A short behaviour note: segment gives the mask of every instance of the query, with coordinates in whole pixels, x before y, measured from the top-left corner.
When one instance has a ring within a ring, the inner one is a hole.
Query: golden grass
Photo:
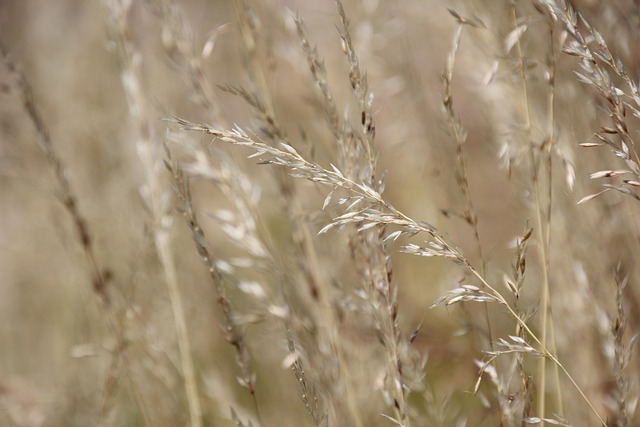
[[[168,1],[40,2],[33,0],[0,6],[0,119],[0,424],[12,426],[195,426],[444,426],[589,425],[630,426],[638,424],[638,365],[633,350],[640,317],[637,267],[640,163],[635,145],[640,109],[636,46],[640,9],[629,1],[565,3],[561,0],[450,2],[251,2]]]

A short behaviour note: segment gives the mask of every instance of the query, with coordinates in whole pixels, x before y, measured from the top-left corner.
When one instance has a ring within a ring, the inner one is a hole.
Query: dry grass
[[[640,110],[638,42],[640,11],[633,1],[594,2],[553,0],[453,2],[359,2],[107,0],[96,2],[0,2],[0,189],[0,424],[12,426],[221,426],[457,426],[586,425],[631,426],[640,424],[638,369],[634,346],[640,326],[640,273],[633,262],[639,255],[640,158],[635,146]]]

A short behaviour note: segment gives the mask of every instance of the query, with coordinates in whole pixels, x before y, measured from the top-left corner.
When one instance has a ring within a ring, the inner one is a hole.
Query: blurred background
[[[24,0],[0,2],[0,40],[10,59],[0,67],[0,424],[9,426],[188,425],[189,420],[170,298],[154,243],[154,221],[141,193],[146,178],[137,148],[138,128],[122,84],[123,64],[109,2]],[[518,23],[526,25],[521,46],[527,59],[528,97],[504,44],[514,27],[510,1],[344,1],[354,45],[373,94],[379,173],[386,172],[385,200],[413,219],[428,221],[449,237],[501,292],[508,293],[504,277],[512,275],[515,239],[529,226],[536,228],[531,166],[522,151],[524,116],[530,119],[532,139],[540,145],[548,136],[548,72],[555,54],[554,134],[557,141],[550,180],[540,181],[553,197],[550,229],[551,300],[558,354],[602,413],[610,413],[613,387],[611,319],[616,315],[615,267],[621,260],[630,279],[623,298],[630,314],[627,338],[638,330],[638,201],[612,191],[582,206],[575,203],[600,187],[588,178],[591,172],[620,167],[608,150],[580,148],[606,120],[595,92],[575,79],[575,59],[551,50],[560,32],[550,33],[548,19],[528,2],[517,2]],[[127,13],[127,35],[138,51],[144,92],[155,141],[163,141],[169,116],[256,132],[263,124],[245,100],[220,86],[250,87],[254,84],[235,2],[190,0],[169,2],[132,0]],[[411,348],[426,360],[420,390],[409,401],[425,425],[499,425],[509,392],[512,361],[504,362],[502,379],[473,395],[479,367],[473,361],[485,359],[485,307],[474,303],[429,309],[440,296],[462,283],[477,284],[449,261],[399,254],[400,243],[389,243],[399,304],[399,328],[406,337],[422,325]],[[254,23],[269,92],[282,130],[298,149],[326,167],[334,160],[331,139],[293,17],[305,20],[309,45],[317,47],[339,112],[358,125],[360,113],[349,83],[349,69],[337,27],[341,21],[333,1],[272,0],[246,3]],[[205,268],[200,261],[169,181],[172,243],[206,426],[231,425],[230,405],[242,420],[256,420],[249,394],[239,384],[236,357],[221,328],[222,315]],[[348,304],[358,286],[346,241],[335,231],[316,240],[319,261],[346,313],[339,334],[347,343],[348,367],[366,425],[392,425],[378,414],[389,410],[379,389],[378,340],[370,320]],[[263,425],[312,425],[298,396],[296,377],[282,364],[289,352],[283,322],[263,317],[240,287],[227,295],[239,317],[257,387],[256,393]],[[261,198],[256,202],[259,234],[288,263],[292,232],[286,220],[276,177],[244,148],[219,146],[220,155],[238,168],[227,173],[245,177]],[[38,144],[35,126],[24,108],[18,74],[10,70],[9,63],[25,78],[90,233],[98,265],[109,270],[115,301],[107,308],[92,288],[92,270],[74,224],[62,203],[55,173]],[[572,4],[600,31],[637,80],[640,8],[632,1],[575,0]],[[458,23],[448,8],[476,23],[464,27],[452,79],[453,107],[468,136],[464,148],[471,199],[478,218],[477,232],[458,216],[468,203],[459,185],[459,156],[446,128],[441,77]],[[194,200],[212,252],[223,261],[244,255],[223,231],[214,213],[233,206],[226,191],[200,180],[193,184]],[[305,223],[316,232],[331,220],[331,214],[320,210],[328,190],[299,179],[296,184]],[[526,280],[519,303],[537,323],[542,262],[535,236],[528,251]],[[564,414],[574,425],[593,425],[593,420],[572,387],[563,378]],[[515,323],[499,309],[490,312],[493,338],[516,334]],[[214,106],[207,107],[192,83],[195,57]],[[277,295],[277,283],[253,270],[237,274]],[[634,410],[637,397],[637,358],[628,370]],[[210,144],[211,136],[190,133],[189,144]],[[536,361],[526,364],[535,378]]]

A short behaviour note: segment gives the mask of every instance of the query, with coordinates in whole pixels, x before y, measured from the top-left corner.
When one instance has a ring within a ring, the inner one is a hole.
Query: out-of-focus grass
[[[479,279],[445,259],[416,257],[399,252],[408,243],[423,244],[419,236],[381,243],[397,224],[358,233],[352,225],[316,237],[320,229],[348,210],[338,191],[326,210],[320,209],[331,188],[284,176],[271,165],[257,165],[250,148],[225,145],[209,134],[187,132],[164,119],[175,117],[229,131],[236,125],[257,141],[277,147],[282,140],[329,171],[333,163],[348,175],[365,169],[365,156],[343,140],[356,166],[342,165],[336,135],[366,135],[339,33],[340,17],[333,2],[131,2],[36,1],[0,2],[0,40],[10,56],[0,70],[0,424],[21,426],[114,425],[233,425],[232,417],[247,425],[323,425],[323,415],[330,425],[393,425],[381,412],[408,425],[520,425],[525,417],[565,417],[571,425],[596,425],[596,419],[565,375],[556,375],[551,360],[542,369],[534,356],[502,355],[485,373],[477,394],[473,394],[480,367],[501,337],[519,336],[540,350],[501,304],[468,302],[429,309],[439,297],[462,285],[483,286]],[[375,122],[376,177],[386,171],[385,201],[413,219],[426,220],[461,250],[487,283],[499,291],[536,336],[543,336],[543,311],[550,313],[545,345],[575,379],[596,411],[613,425],[635,425],[638,369],[622,357],[638,326],[637,199],[611,191],[583,205],[575,202],[601,188],[589,173],[628,167],[603,147],[580,148],[604,127],[612,128],[605,98],[576,78],[577,60],[560,52],[570,39],[540,2],[506,2],[345,2],[353,44],[374,99],[370,112]],[[637,80],[637,6],[624,0],[601,4],[584,0],[574,4]],[[66,194],[40,147],[33,119],[25,110],[20,77],[27,82],[79,211],[89,231],[97,270],[77,236],[78,225],[61,202]],[[475,24],[463,27],[450,87],[454,114],[468,136],[460,152],[446,130],[449,117],[442,110],[444,88],[441,79],[458,23],[447,7]],[[294,20],[302,17],[311,47],[317,47],[343,129],[332,128],[323,114],[328,105],[310,71]],[[162,164],[145,170],[141,149],[146,143],[185,174],[196,215],[207,241],[192,241],[193,225],[178,194],[179,184]],[[166,260],[159,258],[158,232],[168,231],[188,342],[178,328],[175,294],[167,286]],[[516,298],[512,288],[516,241],[527,227],[534,228],[526,252],[526,273]],[[222,87],[241,88],[273,108],[274,121]],[[197,255],[198,245],[206,247],[220,279],[219,288]],[[96,272],[106,275],[109,304],[91,286]],[[239,9],[249,14],[257,45],[253,56]],[[155,178],[164,204],[155,211],[146,197]],[[131,99],[132,70],[139,65],[140,100]],[[609,70],[626,103],[635,105],[619,75]],[[634,139],[637,120],[628,106],[624,124]],[[264,257],[246,250],[251,237],[267,248]],[[189,391],[185,365],[192,358],[196,390]],[[306,370],[307,390],[291,368],[296,362]],[[477,218],[477,233],[463,217],[466,209]],[[127,13],[121,23],[109,16],[121,6]],[[140,117],[132,106],[145,104],[147,117]],[[129,41],[135,52],[122,52],[121,40]],[[208,41],[215,41],[209,55],[201,55]],[[549,286],[549,303],[543,300],[545,280]],[[194,412],[194,398],[200,403],[202,417]],[[256,199],[241,199],[242,188]],[[231,339],[230,324],[242,339]],[[565,183],[574,170],[575,186]]]

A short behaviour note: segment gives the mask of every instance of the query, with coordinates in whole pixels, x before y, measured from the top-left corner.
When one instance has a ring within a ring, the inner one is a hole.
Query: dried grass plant
[[[628,47],[638,42],[639,6],[624,0],[603,3],[557,0],[454,2],[304,2],[235,0],[231,2],[106,0],[93,4],[69,0],[40,8],[35,0],[0,7],[1,87],[0,202],[2,258],[0,262],[0,424],[13,426],[126,425],[157,426],[485,426],[564,425],[634,426],[640,423],[638,369],[634,348],[640,325],[639,273],[633,260],[639,255],[640,159],[635,145],[640,109],[638,54]],[[44,33],[64,48],[42,55]],[[49,16],[60,28],[42,24]]]

